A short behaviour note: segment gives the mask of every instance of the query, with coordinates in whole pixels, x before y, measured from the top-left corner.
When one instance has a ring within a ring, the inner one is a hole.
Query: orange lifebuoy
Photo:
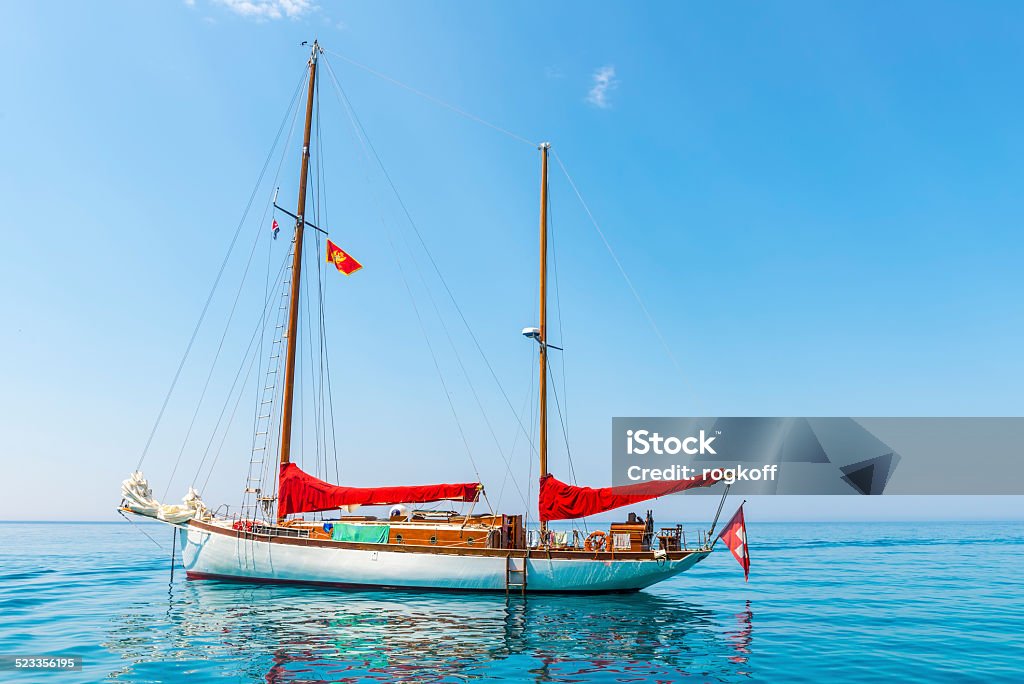
[[[600,530],[596,530],[589,534],[585,541],[584,548],[587,551],[593,551],[598,552],[605,549],[607,542],[607,536],[605,532]]]

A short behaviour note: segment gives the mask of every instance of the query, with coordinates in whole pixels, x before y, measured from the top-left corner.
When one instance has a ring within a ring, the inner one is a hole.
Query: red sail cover
[[[432,485],[362,488],[339,486],[325,482],[306,473],[293,463],[282,464],[280,471],[278,514],[280,518],[290,514],[331,510],[348,505],[388,505],[411,502],[428,502],[444,500],[461,501],[475,501],[479,492],[479,483],[440,484]]]
[[[712,485],[722,478],[699,477],[683,480],[672,480],[645,482],[625,486],[602,488],[576,487],[560,481],[550,475],[541,478],[539,498],[539,514],[542,521],[579,518],[693,488]]]

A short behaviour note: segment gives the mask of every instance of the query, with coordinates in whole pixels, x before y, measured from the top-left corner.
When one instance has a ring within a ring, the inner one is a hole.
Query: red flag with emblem
[[[327,240],[327,261],[334,264],[336,268],[347,276],[362,268],[362,264],[330,240]]]
[[[749,575],[750,561],[743,508],[742,503],[736,512],[717,537],[725,543],[744,570],[745,581],[749,581]]]

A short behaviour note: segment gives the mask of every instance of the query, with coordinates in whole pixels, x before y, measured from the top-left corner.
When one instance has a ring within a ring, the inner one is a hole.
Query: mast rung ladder
[[[507,594],[511,591],[518,591],[525,596],[527,584],[527,559],[524,557],[516,557],[511,555],[506,557],[505,589]]]

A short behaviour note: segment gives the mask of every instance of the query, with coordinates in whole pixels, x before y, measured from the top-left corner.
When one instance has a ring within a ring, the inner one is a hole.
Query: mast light
[[[522,334],[525,338],[536,340],[542,347],[554,349],[562,352],[562,348],[551,344],[546,343],[541,340],[541,332],[539,328],[533,327],[527,327],[522,330]]]

